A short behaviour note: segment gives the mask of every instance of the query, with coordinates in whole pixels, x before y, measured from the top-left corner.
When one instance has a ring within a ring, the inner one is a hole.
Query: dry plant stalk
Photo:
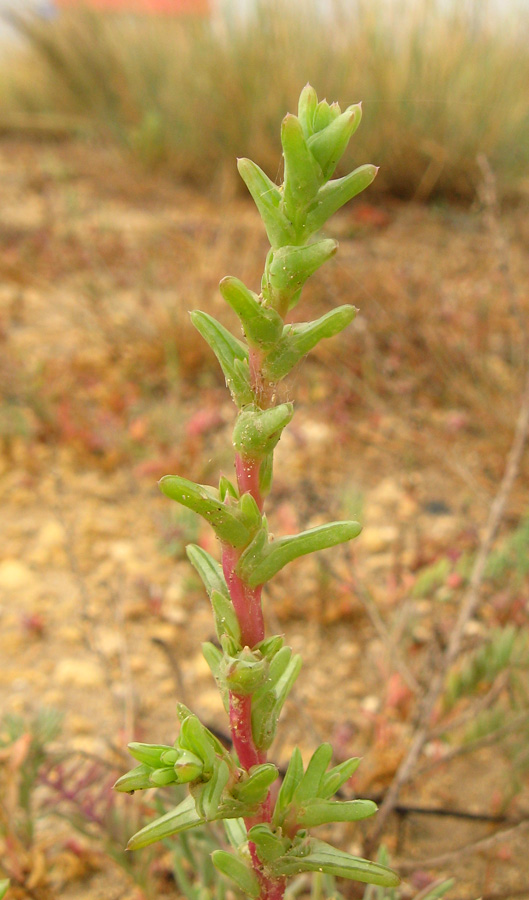
[[[341,332],[353,319],[357,310],[351,305],[340,306],[315,321],[287,325],[288,313],[297,305],[305,281],[337,252],[337,242],[316,236],[332,214],[371,183],[378,170],[365,164],[344,177],[330,180],[362,116],[359,103],[342,112],[337,103],[318,102],[315,90],[308,84],[301,93],[297,115],[286,115],[281,132],[285,169],[283,185],[277,187],[254,162],[242,158],[237,165],[261,215],[270,243],[259,296],[234,277],[225,277],[219,286],[223,297],[239,317],[245,337],[244,344],[204,311],[191,312],[192,322],[217,356],[238,412],[233,434],[236,482],[221,475],[218,488],[196,484],[178,475],[165,476],[160,483],[162,493],[205,518],[215,531],[221,545],[221,565],[201,547],[190,544],[186,550],[210,597],[219,645],[204,643],[203,652],[218,685],[230,723],[234,753],[230,753],[187,707],[179,703],[180,735],[173,746],[133,743],[128,746],[139,765],[117,781],[116,789],[127,792],[175,783],[188,783],[190,795],[174,809],[133,835],[128,846],[134,850],[208,822],[224,820],[232,852],[220,849],[211,854],[215,867],[254,900],[281,900],[289,878],[303,872],[322,872],[381,886],[397,886],[399,877],[386,866],[353,856],[311,836],[309,829],[320,824],[364,819],[377,811],[372,800],[343,801],[331,799],[357,768],[359,759],[350,759],[329,769],[333,750],[328,742],[318,747],[305,769],[299,749],[295,748],[280,788],[278,767],[268,759],[280,712],[301,668],[301,657],[285,646],[283,635],[265,636],[262,602],[262,588],[282,567],[301,556],[349,541],[360,533],[360,525],[353,521],[335,522],[272,540],[263,507],[272,483],[274,449],[294,413],[293,403],[279,403],[277,385],[316,344]]]

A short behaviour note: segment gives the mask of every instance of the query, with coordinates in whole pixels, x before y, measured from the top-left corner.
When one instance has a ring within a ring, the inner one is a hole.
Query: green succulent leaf
[[[219,641],[225,634],[238,645],[240,644],[241,634],[239,622],[231,601],[223,593],[213,590],[211,594],[211,602],[214,614],[216,631]]]
[[[249,378],[248,353],[244,347],[229,331],[210,315],[199,310],[195,310],[190,313],[192,323],[209,345],[216,356],[223,371],[227,385],[231,392],[235,403],[239,406],[252,402],[253,396]]]
[[[264,750],[270,746],[275,736],[278,720],[285,702],[299,674],[302,664],[301,655],[293,655],[279,677],[276,670],[260,692],[259,689],[254,696],[252,706],[252,734],[257,747]],[[273,684],[271,690],[269,684]]]
[[[339,850],[324,842],[311,837],[301,845],[293,849],[269,866],[275,876],[285,875],[289,876],[308,871],[318,871],[338,877],[348,878],[356,881],[388,887],[395,887],[399,885],[400,880],[397,874],[389,868],[378,863],[359,858]]]
[[[166,745],[161,745],[133,742],[128,744],[128,748],[131,755],[140,762],[157,769],[160,766],[162,754],[166,751],[173,750],[173,747]]]
[[[210,738],[210,734],[195,715],[190,715],[183,721],[180,732],[179,739],[180,748],[189,750],[202,761],[205,775],[212,775],[216,761],[215,749]]]
[[[141,764],[119,778],[112,787],[115,791],[126,793],[132,793],[138,790],[151,789],[152,785],[150,781],[150,774],[153,768],[145,764]]]
[[[177,475],[166,475],[159,482],[159,487],[165,495],[202,516],[213,528],[221,540],[235,547],[242,547],[248,544],[251,538],[251,534],[234,511],[225,504],[221,502],[213,488],[197,484]]]
[[[316,749],[311,758],[305,772],[296,789],[292,803],[303,805],[309,800],[319,796],[319,788],[324,775],[332,759],[333,752],[330,743],[323,743]]]
[[[252,588],[265,583],[269,580],[288,563],[304,555],[331,547],[348,541],[359,535],[362,526],[357,522],[351,521],[341,521],[318,526],[296,535],[286,536],[267,544],[263,547],[258,547],[252,542],[242,554],[237,567],[237,574]]]
[[[189,795],[178,806],[161,817],[151,822],[135,834],[128,842],[127,849],[132,850],[139,849],[199,825],[204,824],[205,820],[197,813],[193,797]]]
[[[351,758],[337,765],[324,774],[320,786],[318,794],[321,799],[328,799],[334,795],[351,777],[358,767],[361,761],[361,758]]]
[[[224,669],[223,664],[224,656],[221,650],[210,642],[203,642],[202,647],[203,655],[213,675],[220,693],[226,712],[229,712],[229,698],[226,680],[224,676]]]
[[[221,816],[222,812],[219,808],[222,796],[229,780],[229,769],[225,760],[217,760],[212,776],[205,784],[199,786],[195,794],[195,800],[197,811],[206,821],[213,821]]]
[[[249,159],[241,158],[238,162],[238,170],[250,193],[256,205],[265,227],[270,244],[274,249],[293,242],[294,232],[291,223],[280,208],[281,195],[277,187],[259,167]]]
[[[226,276],[220,283],[221,294],[234,310],[241,321],[245,334],[250,345],[264,348],[273,345],[281,335],[283,327],[283,321],[281,317],[274,309],[264,306],[256,294],[248,289],[243,282],[234,277]]]
[[[313,126],[313,132],[318,133],[325,129],[333,120],[333,114],[331,110],[331,107],[325,98],[318,103],[314,112]]]
[[[308,828],[333,822],[350,822],[362,820],[374,814],[378,810],[376,805],[373,801],[367,800],[335,801],[316,798],[305,801],[296,813],[296,820],[298,824]]]
[[[253,405],[245,407],[239,414],[233,432],[233,444],[236,450],[245,457],[256,458],[267,456],[277,444],[281,436],[282,431],[291,420],[294,413],[293,403],[284,403],[277,406],[262,410],[258,407]]]
[[[295,746],[281,786],[277,798],[272,819],[273,824],[277,827],[281,825],[285,814],[292,801],[297,786],[303,776],[303,760],[299,748]]]
[[[320,189],[316,198],[308,212],[305,225],[306,237],[320,230],[334,213],[370,185],[376,176],[378,169],[375,165],[365,164],[342,178],[330,181]]]
[[[158,787],[163,786],[177,782],[177,774],[174,767],[163,767],[152,771],[151,770],[150,778],[151,784]]]
[[[315,90],[310,84],[306,84],[301,93],[298,104],[298,117],[302,127],[305,138],[309,138],[314,132],[314,121],[316,110],[318,103],[317,95]]]
[[[188,750],[182,750],[174,764],[174,768],[176,773],[178,782],[182,784],[191,782],[201,777],[203,770],[203,762],[200,758]]]
[[[4,879],[0,880],[0,900],[5,897],[5,896],[10,885],[10,880],[8,879]]]
[[[223,823],[226,834],[232,847],[236,850],[248,840],[248,836],[244,819],[240,818],[236,818],[232,819],[224,819]]]
[[[315,157],[309,150],[304,135],[302,125],[296,116],[289,114],[282,121],[281,138],[285,166],[283,202],[288,219],[295,223],[314,198],[319,188],[323,184],[324,180],[321,168]]]
[[[203,582],[210,598],[213,591],[217,591],[229,599],[229,593],[223,573],[222,567],[207,551],[195,544],[189,544],[186,548],[186,552],[189,560],[194,567]]]
[[[361,105],[357,104],[349,107],[340,115],[336,117],[333,111],[329,108],[329,124],[308,139],[308,147],[320,166],[326,181],[331,177],[339,161],[346,149],[350,139],[360,124],[362,114]]]
[[[218,871],[225,876],[233,881],[237,887],[254,900],[258,900],[261,892],[259,882],[252,869],[241,860],[227,851],[218,849],[214,851],[211,856],[213,863]]]
[[[248,839],[255,843],[259,859],[265,864],[273,861],[284,855],[289,848],[290,842],[289,838],[281,838],[271,830],[267,824],[264,823],[253,826],[248,833]]]
[[[279,773],[277,767],[271,763],[264,763],[264,764],[252,767],[244,778],[236,784],[232,790],[233,796],[238,800],[251,806],[260,803],[265,799],[270,787],[277,779]]]
[[[344,305],[333,310],[312,322],[286,326],[282,338],[267,356],[263,366],[266,377],[276,382],[284,378],[304,356],[323,339],[332,337],[344,330],[354,318],[357,311],[355,307],[350,305]]]
[[[263,293],[273,305],[279,306],[283,309],[292,309],[296,304],[299,298],[301,289],[309,277],[316,272],[318,268],[334,256],[338,247],[337,242],[331,239],[323,239],[304,246],[285,246],[277,250],[268,258],[263,277]]]

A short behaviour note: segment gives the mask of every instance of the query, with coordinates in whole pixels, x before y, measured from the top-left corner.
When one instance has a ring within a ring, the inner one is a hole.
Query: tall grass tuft
[[[318,0],[303,0],[303,15],[299,11],[300,0],[258,0],[245,18],[226,12],[210,21],[71,12],[49,23],[17,18],[18,27],[27,39],[27,49],[9,61],[3,89],[3,105],[28,112],[49,112],[84,116],[100,131],[112,136],[150,165],[163,165],[177,176],[205,183],[242,153],[274,172],[281,157],[274,126],[285,107],[294,110],[299,87],[310,79],[330,100],[363,97],[366,126],[353,159],[345,159],[344,168],[374,158],[382,167],[378,186],[398,196],[425,199],[438,195],[466,199],[475,195],[477,153],[485,153],[504,190],[528,189],[523,180],[529,160],[529,119],[526,88],[529,81],[529,11],[510,18],[493,13],[487,0],[418,0],[405,6],[381,0],[334,0],[325,14]]]

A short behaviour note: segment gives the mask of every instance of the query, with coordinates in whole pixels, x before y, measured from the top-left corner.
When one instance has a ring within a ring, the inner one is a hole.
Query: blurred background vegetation
[[[0,98],[4,119],[24,113],[70,116],[72,129],[113,140],[148,164],[205,187],[218,185],[219,176],[234,172],[235,156],[250,156],[269,172],[276,172],[280,155],[277,124],[287,108],[294,111],[300,85],[310,79],[321,95],[340,102],[364,101],[364,126],[354,144],[355,164],[373,160],[382,167],[375,189],[400,197],[424,200],[440,196],[465,201],[475,197],[478,152],[486,155],[505,194],[528,193],[529,129],[527,86],[529,82],[529,10],[502,14],[486,0],[423,0],[419,3],[389,3],[385,0],[330,0],[325,6],[316,0],[257,0],[242,17],[228,4],[213,16],[134,16],[73,7],[46,21],[14,13],[14,17],[27,42],[4,56]],[[345,170],[354,160],[344,159]]]

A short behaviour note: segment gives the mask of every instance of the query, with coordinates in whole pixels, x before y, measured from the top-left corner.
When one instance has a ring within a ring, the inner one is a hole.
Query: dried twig
[[[423,860],[404,859],[395,863],[400,873],[405,874],[420,869],[438,868],[480,852],[487,851],[502,842],[521,835],[529,829],[529,819],[525,819],[510,828],[500,830],[490,836],[471,843],[458,849]]]
[[[468,588],[463,599],[458,616],[440,666],[434,674],[429,690],[423,700],[419,712],[418,720],[419,724],[408,752],[399,768],[377,816],[376,826],[366,842],[366,851],[369,855],[378,842],[388,817],[394,809],[402,786],[410,780],[425,743],[429,739],[431,715],[442,693],[447,673],[459,654],[466,627],[474,615],[479,604],[481,587],[488,558],[499,529],[513,485],[518,474],[529,431],[529,369],[527,373],[513,440],[507,459],[504,474],[498,491],[491,505],[484,536],[476,556]]]

